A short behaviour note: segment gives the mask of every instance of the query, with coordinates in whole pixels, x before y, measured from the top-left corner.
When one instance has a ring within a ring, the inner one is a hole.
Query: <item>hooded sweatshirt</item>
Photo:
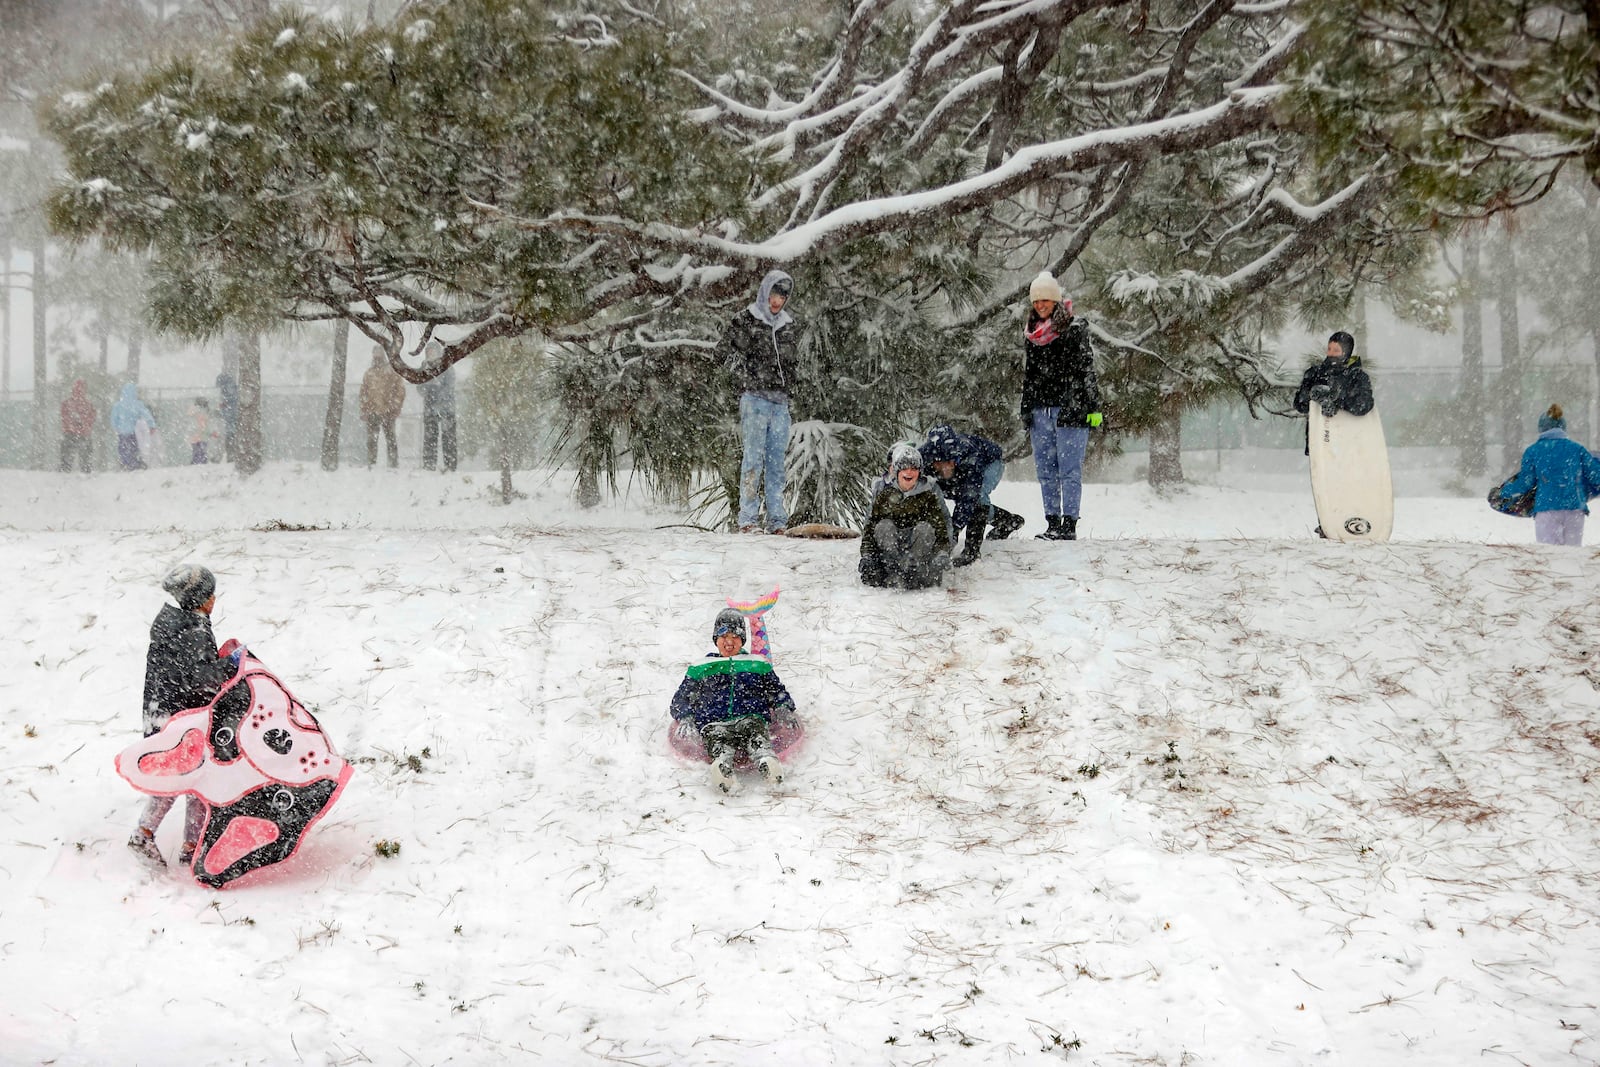
[[[798,325],[785,307],[776,314],[772,313],[768,303],[773,287],[780,281],[793,281],[787,273],[773,269],[763,278],[756,300],[732,319],[718,351],[732,370],[741,391],[778,403],[786,403],[792,391],[797,363]]]
[[[82,379],[77,379],[74,383],[69,397],[61,404],[60,415],[62,432],[68,436],[85,437],[92,433],[97,413],[96,409],[88,397],[86,382]]]
[[[138,397],[137,385],[129,383],[122,388],[119,400],[112,407],[110,417],[113,429],[119,435],[125,436],[134,434],[138,423],[142,421],[153,427],[156,422],[149,409]]]

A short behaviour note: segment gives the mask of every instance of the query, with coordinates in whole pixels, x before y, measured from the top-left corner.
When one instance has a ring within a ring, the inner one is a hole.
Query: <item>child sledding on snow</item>
[[[716,650],[689,667],[671,702],[673,747],[681,753],[711,760],[713,782],[724,792],[731,792],[740,763],[752,764],[767,781],[781,783],[784,771],[777,754],[798,739],[800,727],[793,700],[774,670],[769,657],[761,615],[777,597],[775,593],[745,613],[730,606],[717,614],[711,635]],[[746,613],[753,615],[758,636],[751,653],[745,653]]]
[[[923,474],[924,459],[916,446],[904,442],[891,448],[888,474],[875,480],[870,491],[872,504],[862,532],[859,572],[862,582],[868,586],[919,589],[938,585],[950,560],[952,534],[950,517],[937,485]]]

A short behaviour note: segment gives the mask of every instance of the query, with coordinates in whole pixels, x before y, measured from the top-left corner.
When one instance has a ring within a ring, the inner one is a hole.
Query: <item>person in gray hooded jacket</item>
[[[784,533],[789,517],[782,497],[785,484],[784,463],[790,429],[790,395],[795,381],[799,327],[785,307],[793,291],[793,279],[786,273],[775,269],[764,276],[756,300],[734,316],[722,339],[718,354],[729,364],[741,393],[740,412],[742,447],[738,525],[742,532],[754,532],[764,504],[766,529],[773,533]]]

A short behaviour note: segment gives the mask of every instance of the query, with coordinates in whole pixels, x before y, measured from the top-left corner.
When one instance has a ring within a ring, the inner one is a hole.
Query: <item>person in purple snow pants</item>
[[[1600,495],[1600,461],[1584,446],[1568,436],[1563,410],[1559,404],[1552,404],[1538,421],[1539,437],[1523,452],[1518,473],[1500,488],[1503,497],[1515,497],[1531,490],[1535,493],[1532,510],[1538,544],[1581,546],[1589,500]]]

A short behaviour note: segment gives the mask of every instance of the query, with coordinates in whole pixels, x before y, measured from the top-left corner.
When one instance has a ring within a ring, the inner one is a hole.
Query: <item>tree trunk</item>
[[[1149,432],[1149,455],[1147,479],[1149,485],[1157,490],[1183,484],[1184,478],[1181,462],[1181,406],[1175,397],[1168,397],[1161,402],[1158,419]]]
[[[250,475],[259,471],[262,465],[261,396],[260,361],[261,357],[260,334],[253,333],[237,335],[239,403],[235,458],[236,468],[241,475]]]
[[[11,344],[10,335],[12,302],[11,297],[11,269],[12,247],[9,234],[0,234],[0,397],[9,397],[10,391],[11,357]]]
[[[1587,242],[1588,246],[1589,292],[1595,294],[1600,283],[1600,221],[1595,214],[1600,207],[1600,191],[1592,182],[1584,184],[1584,197],[1588,212]],[[1593,358],[1596,366],[1596,383],[1600,386],[1600,305],[1590,298],[1586,306]],[[1600,433],[1600,394],[1594,398],[1593,416],[1588,429],[1589,439]]]
[[[1518,311],[1519,276],[1515,260],[1515,246],[1508,231],[1503,236],[1498,251],[1500,271],[1496,299],[1500,327],[1501,369],[1500,391],[1502,400],[1500,411],[1503,466],[1508,458],[1520,454],[1521,445],[1528,436],[1523,414],[1523,358],[1520,343],[1520,327]]]
[[[514,495],[512,480],[512,461],[511,432],[508,426],[497,425],[496,430],[497,447],[501,478],[501,496],[503,505],[510,505]]]
[[[340,440],[345,402],[349,340],[351,327],[349,323],[342,320],[334,324],[333,365],[321,450],[321,467],[327,471],[338,470],[340,456]]]
[[[49,448],[51,437],[51,413],[47,404],[47,338],[48,294],[46,276],[47,240],[41,236],[33,250],[32,290],[33,320],[33,464],[35,469],[52,469],[59,464],[49,463]]]
[[[130,329],[128,338],[127,357],[128,374],[136,380],[141,371],[141,365],[143,334],[143,327],[137,320]],[[103,371],[106,365],[102,362]]]
[[[109,362],[110,334],[111,336],[109,310],[103,302],[98,310],[98,361],[99,369],[103,372],[107,371]]]
[[[1483,367],[1484,362],[1481,261],[1480,238],[1469,230],[1462,239],[1462,375],[1459,392],[1459,408],[1455,422],[1458,450],[1458,469],[1464,477],[1482,477],[1487,467],[1485,432]]]

